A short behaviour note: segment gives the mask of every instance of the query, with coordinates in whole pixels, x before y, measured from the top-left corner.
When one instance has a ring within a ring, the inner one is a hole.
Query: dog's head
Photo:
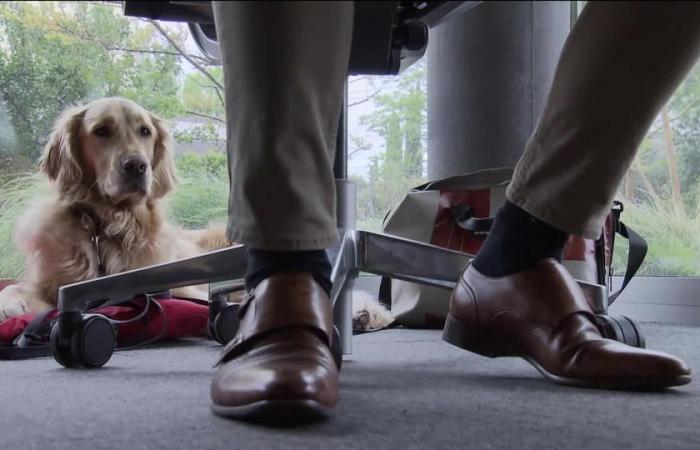
[[[107,98],[94,101],[84,106],[69,108],[58,118],[40,161],[41,168],[56,186],[63,198],[72,199],[86,198],[96,193],[112,204],[134,203],[162,197],[175,187],[176,179],[175,167],[171,138],[162,121],[132,101],[120,98]]]

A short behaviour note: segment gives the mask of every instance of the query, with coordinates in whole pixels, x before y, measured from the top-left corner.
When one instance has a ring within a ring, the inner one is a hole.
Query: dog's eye
[[[142,126],[139,131],[140,131],[141,136],[146,137],[151,135],[151,131],[148,127],[144,126]]]
[[[96,136],[103,137],[107,137],[110,135],[110,131],[108,127],[104,126],[103,126],[96,128],[93,132]]]

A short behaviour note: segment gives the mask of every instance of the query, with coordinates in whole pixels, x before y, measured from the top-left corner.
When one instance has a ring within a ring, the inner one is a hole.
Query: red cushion
[[[135,345],[157,336],[166,328],[160,340],[190,337],[206,337],[208,333],[208,307],[191,301],[174,298],[158,300],[164,312],[152,304],[147,316],[139,320],[124,324],[118,324],[118,345],[123,346]],[[12,342],[26,327],[29,322],[34,318],[35,314],[28,314],[10,318],[0,323],[0,342]],[[111,306],[97,309],[90,312],[101,314],[116,320],[126,320],[136,317],[143,309],[143,300],[136,300],[139,305]],[[46,319],[54,318],[58,311],[52,311]],[[1,289],[10,284],[0,285]]]

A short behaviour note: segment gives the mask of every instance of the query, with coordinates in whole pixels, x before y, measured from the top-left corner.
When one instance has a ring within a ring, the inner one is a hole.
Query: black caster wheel
[[[51,353],[56,361],[63,366],[69,368],[83,367],[88,368],[95,368],[103,366],[111,358],[116,346],[116,332],[111,322],[105,317],[101,315],[78,315],[68,320],[60,320],[52,326],[50,341]]]
[[[340,370],[342,366],[343,358],[342,345],[341,347],[340,334],[338,329],[334,324],[333,328],[332,345],[331,351],[332,350],[333,357],[338,368]]]
[[[210,318],[209,327],[210,337],[223,345],[227,344],[232,339],[233,339],[238,329],[240,321],[238,316],[239,308],[238,304],[230,303],[213,318]]]
[[[602,315],[597,315],[595,319],[603,337],[615,340],[629,345],[634,347],[645,348],[645,339],[641,331],[640,325],[632,319],[623,315],[618,316]]]

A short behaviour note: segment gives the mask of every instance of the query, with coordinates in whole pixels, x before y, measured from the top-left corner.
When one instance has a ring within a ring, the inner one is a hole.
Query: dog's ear
[[[153,188],[152,197],[157,198],[162,197],[175,188],[177,181],[176,166],[174,156],[174,147],[173,140],[163,120],[151,114],[151,119],[156,129],[157,134],[154,151],[153,170]]]
[[[40,169],[46,174],[50,181],[55,182],[63,195],[69,195],[80,188],[83,175],[83,171],[80,164],[80,145],[78,136],[80,124],[85,113],[85,107],[72,107],[65,110],[56,121],[52,132],[42,154],[39,161]]]

